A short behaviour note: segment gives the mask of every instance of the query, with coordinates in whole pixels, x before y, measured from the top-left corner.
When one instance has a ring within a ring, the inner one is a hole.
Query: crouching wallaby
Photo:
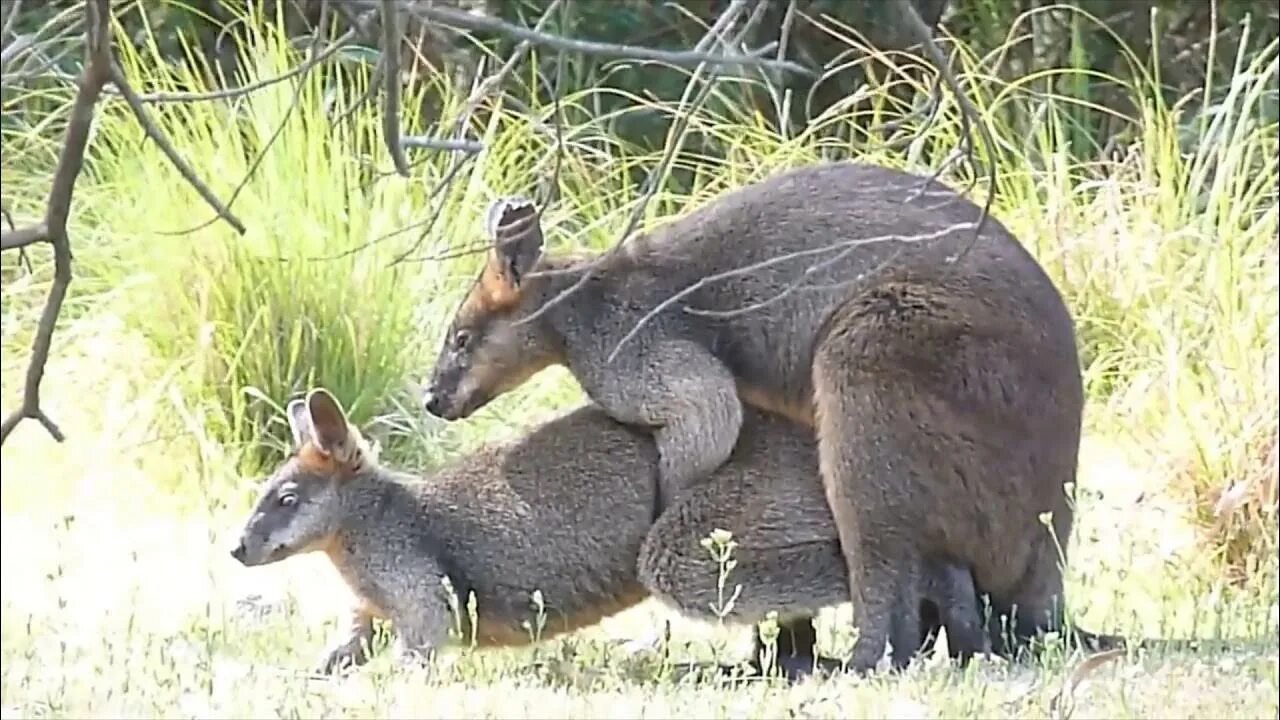
[[[501,200],[489,209],[494,250],[452,320],[427,387],[426,411],[449,420],[463,418],[551,364],[566,365],[591,399],[616,420],[647,427],[656,435],[663,498],[677,497],[728,459],[740,435],[744,404],[786,414],[816,435],[826,500],[839,532],[859,635],[850,664],[857,671],[873,668],[891,641],[895,667],[906,664],[918,633],[919,577],[925,557],[946,555],[972,570],[973,577],[1020,641],[1062,623],[1063,574],[1073,516],[1068,494],[1076,476],[1083,394],[1072,320],[1058,291],[1031,254],[993,217],[975,237],[979,207],[932,179],[873,165],[843,162],[811,166],[783,173],[732,192],[601,257],[544,255],[540,211],[524,199]]]
[[[793,675],[814,662],[811,618],[820,608],[842,603],[849,593],[837,537],[819,482],[817,446],[809,430],[777,416],[751,411],[744,414],[743,441],[723,464],[663,515],[658,532],[649,532],[657,512],[658,453],[651,433],[616,422],[590,404],[546,422],[522,437],[477,451],[424,479],[412,479],[378,466],[330,393],[320,388],[287,406],[296,449],[268,480],[232,554],[244,565],[263,565],[311,550],[326,553],[357,598],[346,633],[324,660],[322,672],[366,661],[375,618],[386,618],[403,649],[426,655],[443,645],[454,622],[480,646],[521,645],[533,640],[525,625],[538,626],[530,594],[540,590],[544,609],[542,639],[592,624],[651,595],[692,616],[710,619],[717,596],[718,566],[700,542],[715,528],[729,530],[738,544],[728,582],[742,587],[728,621],[755,622],[776,610],[785,628],[777,646],[784,670]],[[931,558],[923,574],[924,614],[940,615],[950,638],[969,634],[965,644],[981,644],[984,634],[970,573],[944,558]],[[453,613],[443,583],[445,575],[462,603],[474,591],[477,602],[477,621]],[[911,642],[918,650],[933,626]]]

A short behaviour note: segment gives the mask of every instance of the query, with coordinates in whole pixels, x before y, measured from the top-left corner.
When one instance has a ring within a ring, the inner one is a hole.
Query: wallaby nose
[[[247,551],[243,541],[240,541],[230,553],[232,557],[244,565]]]
[[[424,392],[423,405],[426,412],[437,417],[442,417],[441,397],[429,389]]]

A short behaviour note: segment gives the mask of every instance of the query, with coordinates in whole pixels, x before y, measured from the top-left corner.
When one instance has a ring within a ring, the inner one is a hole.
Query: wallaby
[[[325,551],[358,599],[342,638],[326,656],[321,672],[366,661],[376,618],[388,618],[403,650],[424,655],[443,645],[454,622],[480,646],[520,645],[533,641],[524,624],[537,625],[530,593],[540,589],[545,610],[542,639],[589,625],[653,595],[690,616],[713,619],[719,568],[700,541],[715,528],[729,529],[738,545],[728,584],[743,586],[727,620],[754,623],[776,610],[785,630],[778,639],[779,665],[792,678],[813,666],[815,637],[809,620],[822,608],[843,602],[849,594],[835,527],[826,508],[818,472],[817,445],[809,429],[769,413],[745,412],[742,442],[723,465],[661,517],[662,532],[650,533],[656,514],[658,452],[650,432],[621,424],[590,404],[553,418],[513,441],[491,444],[420,480],[379,466],[331,393],[318,389],[286,406],[296,450],[269,478],[232,554],[247,567],[273,563],[302,552]],[[950,638],[970,633],[964,644],[981,644],[984,634],[970,573],[941,558],[933,558],[924,575],[925,613],[941,613]],[[440,577],[447,576],[464,609],[454,614]],[[470,591],[476,594],[478,619],[472,628],[464,606]],[[912,640],[918,650],[927,635]],[[756,658],[763,643],[756,633]]]
[[[496,201],[488,213],[494,247],[444,337],[424,400],[426,411],[450,421],[463,418],[552,363],[567,367],[591,399],[616,420],[653,429],[658,448],[662,497],[677,497],[728,459],[740,434],[744,404],[778,412],[810,427],[819,442],[821,475],[846,564],[858,637],[849,666],[860,671],[874,667],[890,640],[895,668],[906,664],[917,636],[921,562],[943,554],[971,569],[979,591],[987,593],[1019,642],[1062,624],[1063,575],[1073,518],[1070,491],[1076,477],[1084,397],[1073,323],[1062,297],[1040,265],[995,217],[975,236],[980,208],[935,180],[870,164],[839,161],[791,170],[734,191],[648,233],[637,234],[606,256],[544,254],[540,209],[519,198]]]

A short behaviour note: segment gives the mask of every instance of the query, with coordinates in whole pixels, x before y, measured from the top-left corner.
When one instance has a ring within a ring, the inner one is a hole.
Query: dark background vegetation
[[[1133,97],[1124,87],[1138,75],[1163,87],[1167,103],[1184,101],[1205,87],[1219,97],[1228,92],[1237,59],[1265,46],[1280,34],[1280,5],[1273,0],[1071,0],[911,0],[927,24],[988,62],[989,71],[1002,78],[1017,78],[1062,68],[1089,71],[1046,75],[1044,90],[1131,116]],[[786,57],[826,71],[818,79],[786,74],[780,78],[792,95],[790,119],[797,127],[857,93],[862,84],[877,81],[875,63],[852,64],[850,37],[887,52],[911,49],[910,34],[890,2],[883,0],[795,0],[787,42]],[[548,23],[546,31],[570,37],[677,50],[692,47],[729,0],[570,0]],[[145,0],[116,3],[117,20],[127,33],[142,38],[144,26],[173,64],[184,63],[193,51],[225,78],[237,78],[237,0]],[[634,96],[667,101],[678,99],[688,80],[687,70],[581,56],[557,69],[555,53],[542,53],[540,73],[514,72],[505,82],[520,86],[520,97],[542,96],[549,102],[555,89],[545,79],[559,76],[563,95],[592,87],[619,91],[596,94],[599,114],[618,110]],[[444,74],[463,83],[474,77],[482,57],[505,57],[515,41],[495,34],[458,32],[409,17],[401,53],[404,73],[420,81]],[[1082,109],[1070,140],[1070,150],[1080,159],[1096,157],[1125,140],[1133,126]],[[551,0],[430,0],[435,3],[498,17],[531,27]],[[258,0],[265,11],[257,17],[282,17],[293,35],[302,38],[312,33],[320,14],[320,0]],[[621,115],[612,130],[642,148],[661,147],[669,120],[655,113],[629,112]],[[34,33],[59,12],[76,12],[81,0],[25,1],[20,6],[9,37]],[[749,48],[779,39],[789,3],[774,1],[745,41]],[[334,0],[333,22],[343,29],[359,14],[377,5],[373,0]],[[74,75],[82,58],[74,51],[55,57],[35,75]],[[353,62],[374,62],[376,33],[343,54]],[[768,89],[745,83],[737,90],[763,106],[771,102]],[[1108,32],[1100,32],[1080,11],[1099,19]],[[6,100],[5,115],[38,109],[11,107]],[[1004,118],[1006,122],[1034,123],[1034,118]],[[1273,95],[1268,106],[1274,120],[1278,105]],[[1212,112],[1215,98],[1196,103]],[[2,0],[7,12],[18,0]],[[1022,35],[1030,42],[1009,43]]]

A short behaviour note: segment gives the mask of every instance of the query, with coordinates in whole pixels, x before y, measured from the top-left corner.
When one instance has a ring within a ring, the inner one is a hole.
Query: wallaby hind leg
[[[899,445],[897,414],[903,411],[889,400],[893,394],[885,379],[860,374],[839,344],[848,340],[839,334],[824,340],[815,353],[813,371],[820,467],[827,504],[834,520],[847,569],[854,623],[859,631],[849,666],[856,672],[872,671],[883,656],[886,644],[895,639],[891,665],[901,669],[910,658],[897,648],[913,631],[919,643],[919,578],[922,562],[914,533],[918,531],[907,519],[914,515],[912,489],[918,482],[908,454]]]
[[[990,622],[992,640],[999,654],[1014,656],[1027,650],[1032,640],[1048,632],[1061,631],[1064,622],[1063,593],[1063,580],[1057,547],[1051,538],[1045,538],[1040,544],[1033,563],[1010,601],[996,605]]]
[[[737,593],[725,619],[737,623],[759,623],[771,610],[778,613],[781,625],[777,648],[783,672],[793,678],[812,671],[816,635],[810,620],[821,608],[840,604],[848,598],[847,577],[839,546],[824,509],[816,478],[807,494],[766,482],[759,484],[738,477],[694,485],[682,498],[662,513],[643,543],[637,563],[639,578],[653,597],[684,614],[706,620],[718,618],[712,610]],[[702,542],[716,528],[728,530],[737,544],[732,558],[737,562],[720,588],[720,568]],[[751,663],[758,673],[763,670],[758,660],[764,645],[757,628]],[[785,521],[773,522],[760,508],[775,509],[786,506]]]
[[[841,663],[833,658],[820,657],[817,653],[817,635],[812,616],[800,616],[778,622],[778,633],[773,650],[774,665],[781,676],[793,681],[804,678],[816,672],[827,674],[840,671]],[[768,675],[772,668],[764,667],[762,658],[768,657],[769,648],[757,625],[753,631],[753,648],[750,662],[755,674]]]
[[[946,628],[949,656],[964,664],[976,654],[988,654],[991,650],[991,642],[979,602],[971,571],[968,567],[957,563],[935,558],[926,562],[926,571],[923,577],[923,598],[933,605],[936,611],[937,622]]]

